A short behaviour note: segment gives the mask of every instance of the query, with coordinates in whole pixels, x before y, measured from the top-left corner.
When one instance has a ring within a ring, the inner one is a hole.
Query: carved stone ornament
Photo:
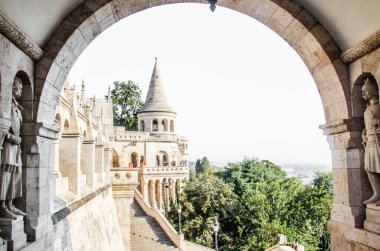
[[[41,48],[37,45],[25,34],[13,23],[6,16],[4,13],[0,12],[0,33],[2,34],[12,42],[21,50],[27,55],[34,60],[37,61],[42,58],[43,54],[43,52]]]
[[[373,34],[359,44],[352,48],[342,53],[341,58],[344,63],[348,64],[354,62],[360,58],[374,51],[379,48],[380,48],[380,31],[377,31],[377,32]]]

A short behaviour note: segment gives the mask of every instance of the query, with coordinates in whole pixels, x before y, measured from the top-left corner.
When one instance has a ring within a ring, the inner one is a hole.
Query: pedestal
[[[24,232],[24,223],[23,218],[22,216],[18,216],[16,220],[9,219],[5,218],[0,218],[0,228],[1,230],[0,235],[3,239],[7,241],[8,250],[18,250],[23,246],[26,244],[27,237],[25,233]]]
[[[364,222],[364,229],[380,234],[380,206],[376,206],[371,204],[369,205],[367,205],[366,212],[366,218]]]

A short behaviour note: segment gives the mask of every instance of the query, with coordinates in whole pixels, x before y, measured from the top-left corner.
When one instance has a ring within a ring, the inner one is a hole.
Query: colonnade
[[[186,178],[181,179],[179,178],[159,178],[157,179],[148,179],[147,183],[141,182],[141,188],[144,198],[149,204],[151,207],[156,208],[162,211],[169,208],[171,203],[176,203],[178,194],[182,191],[186,182]]]

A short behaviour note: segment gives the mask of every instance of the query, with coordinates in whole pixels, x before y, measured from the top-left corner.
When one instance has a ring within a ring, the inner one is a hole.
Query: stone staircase
[[[179,250],[170,239],[153,217],[147,215],[135,200],[131,206],[131,251],[170,251]]]

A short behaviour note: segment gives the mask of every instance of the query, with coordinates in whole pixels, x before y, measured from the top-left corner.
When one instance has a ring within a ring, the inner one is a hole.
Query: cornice
[[[342,53],[340,57],[344,63],[349,64],[374,51],[379,48],[380,48],[380,30],[379,30],[352,48],[349,49]]]
[[[35,61],[37,61],[42,58],[43,54],[43,52],[41,48],[36,44],[23,32],[7,17],[4,13],[0,12],[0,33],[10,40],[13,43],[28,56]]]

